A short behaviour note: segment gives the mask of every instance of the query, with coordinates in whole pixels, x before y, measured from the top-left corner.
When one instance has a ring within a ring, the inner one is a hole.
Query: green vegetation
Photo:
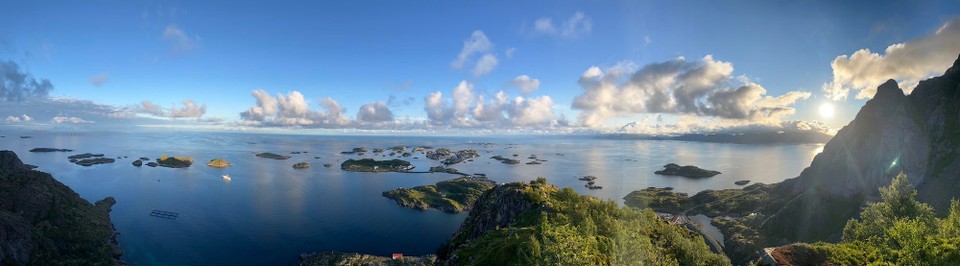
[[[946,217],[938,218],[930,206],[916,200],[917,192],[902,173],[892,180],[891,186],[879,189],[883,201],[869,203],[860,215],[860,219],[849,220],[843,232],[843,240],[838,244],[817,243],[808,246],[813,250],[825,254],[829,261],[843,265],[956,265],[960,260],[960,201],[954,200]]]
[[[650,208],[657,212],[678,213],[693,206],[693,202],[686,193],[679,193],[663,188],[650,187],[645,189],[634,191],[624,197],[625,205],[636,208]]]
[[[454,179],[441,181],[434,185],[428,185],[411,188],[400,188],[393,190],[383,192],[382,196],[393,199],[402,206],[424,210],[431,207],[444,211],[457,213],[460,212],[470,210],[476,200],[487,190],[495,186],[495,183],[485,178],[471,177],[462,177]]]
[[[221,158],[216,158],[218,159],[213,159],[207,163],[207,166],[212,167],[219,168],[223,168],[233,165],[227,161],[226,160]]]
[[[484,195],[449,245],[440,249],[440,254],[455,254],[457,264],[462,265],[730,265],[726,257],[711,253],[700,236],[684,228],[662,221],[653,211],[618,207],[616,203],[578,194],[570,188],[558,189],[541,178],[528,184],[514,183],[499,186]],[[517,211],[515,220],[474,237],[480,226],[491,223],[488,219],[511,216],[511,213],[496,212],[504,209]],[[519,195],[523,200],[514,203],[508,199]],[[486,213],[494,212],[493,217],[481,217]]]
[[[341,169],[346,171],[357,172],[405,172],[414,169],[410,162],[404,160],[396,159],[380,161],[369,159],[348,159],[341,164]]]
[[[193,159],[189,157],[181,157],[177,156],[173,157],[169,157],[164,155],[157,159],[157,163],[161,166],[173,168],[184,168],[188,167],[193,164]]]
[[[400,259],[395,259],[387,257],[376,256],[354,253],[330,252],[321,252],[323,253],[301,254],[301,261],[300,265],[305,266],[349,265],[368,265],[397,266],[426,266],[435,264],[436,257],[432,255],[420,257],[405,256]]]

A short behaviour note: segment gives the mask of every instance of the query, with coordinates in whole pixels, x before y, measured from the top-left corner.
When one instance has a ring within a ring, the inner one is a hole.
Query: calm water
[[[622,202],[622,197],[634,190],[651,186],[671,186],[682,192],[694,193],[706,189],[735,188],[734,181],[745,179],[769,183],[796,176],[812,159],[819,145],[751,145],[639,140],[614,140],[585,137],[514,136],[510,137],[316,136],[231,133],[61,133],[40,132],[20,133],[3,132],[0,149],[14,150],[25,163],[40,165],[39,170],[49,172],[91,202],[111,195],[118,200],[110,216],[120,234],[119,241],[124,252],[123,259],[131,265],[195,265],[228,264],[261,265],[296,264],[300,253],[333,250],[387,255],[396,252],[414,255],[433,253],[458,227],[466,215],[403,208],[379,194],[384,190],[430,184],[456,176],[446,174],[350,173],[339,170],[339,161],[360,156],[338,154],[355,147],[428,146],[478,150],[483,157],[453,166],[464,173],[483,173],[496,182],[528,181],[540,176],[561,187],[571,187],[580,193]],[[724,173],[715,177],[697,180],[653,175],[653,171],[670,162],[693,164]],[[185,169],[134,167],[130,163],[141,155],[154,159],[164,154],[194,157],[195,165]],[[112,164],[83,167],[68,162],[67,156],[83,152],[103,153],[110,157],[129,156]],[[487,158],[494,155],[513,156],[525,162],[531,153],[549,161],[539,165],[506,165]],[[285,161],[256,158],[253,153],[266,152],[288,154],[294,151],[308,151]],[[594,174],[602,190],[587,190],[576,177]],[[220,170],[204,166],[207,160],[223,157],[236,165]],[[148,215],[153,208],[181,213],[177,220],[160,219]],[[72,153],[27,153],[35,146],[74,149]],[[409,158],[420,171],[438,164],[418,154],[419,160]],[[311,163],[311,169],[293,170],[291,165],[301,161]],[[368,151],[365,157],[385,159]],[[220,177],[228,173],[233,179],[227,182]],[[18,135],[32,135],[31,139],[19,139]],[[323,168],[322,163],[332,163],[335,167]]]

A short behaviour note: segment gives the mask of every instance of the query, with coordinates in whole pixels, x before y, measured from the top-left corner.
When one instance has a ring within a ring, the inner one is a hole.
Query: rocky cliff
[[[53,178],[50,174],[37,171],[27,170],[16,154],[10,151],[0,151],[0,265],[115,265],[122,264],[119,259],[121,252],[116,243],[116,233],[109,219],[109,212],[115,200],[109,197],[92,204],[83,199],[71,189]]]
[[[898,172],[905,172],[919,192],[919,199],[930,204],[941,213],[947,209],[950,200],[960,195],[960,149],[960,58],[943,75],[920,82],[910,95],[905,95],[893,79],[879,86],[876,95],[863,106],[853,121],[839,131],[834,138],[825,145],[824,149],[798,177],[784,181],[775,188],[776,193],[789,197],[763,226],[764,231],[789,241],[837,240],[845,222],[857,214],[864,202],[877,199],[878,188],[887,185]]]

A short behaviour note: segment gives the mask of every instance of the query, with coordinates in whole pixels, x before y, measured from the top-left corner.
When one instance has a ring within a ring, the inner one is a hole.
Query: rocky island
[[[0,195],[4,195],[0,201],[0,265],[122,265],[120,258],[122,252],[117,244],[115,231],[110,220],[109,213],[115,201],[111,196],[92,204],[83,199],[75,192],[46,173],[27,169],[13,151],[0,151]]]
[[[207,166],[211,167],[220,168],[225,168],[234,165],[222,158],[211,159],[207,164]]]
[[[67,149],[47,148],[35,148],[33,149],[32,149],[28,152],[71,152],[74,150]]]
[[[301,162],[294,164],[292,167],[295,169],[305,169],[310,167],[310,165],[306,162]]]
[[[157,164],[160,166],[171,168],[186,168],[192,165],[193,159],[189,157],[179,157],[177,156],[173,157],[169,157],[164,155],[156,160]]]
[[[444,164],[449,165],[458,163],[475,158],[479,157],[479,153],[475,150],[462,150],[454,152],[446,148],[440,148],[434,151],[426,151],[426,157],[433,160],[437,160]]]
[[[291,158],[291,156],[282,155],[268,152],[264,153],[260,153],[255,155],[256,157],[263,158],[279,160],[286,160]]]
[[[415,167],[408,161],[397,159],[379,161],[372,159],[348,159],[341,164],[341,169],[345,171],[356,172],[407,172]]]
[[[702,169],[696,166],[689,165],[681,166],[675,163],[669,163],[665,165],[663,170],[655,171],[655,174],[661,175],[676,176],[680,176],[692,178],[703,178],[715,176],[721,174],[720,172],[711,170]]]
[[[491,159],[497,160],[505,164],[519,164],[520,162],[519,160],[508,158],[498,155],[491,157]]]
[[[477,177],[468,176],[439,182],[434,185],[428,185],[411,188],[400,188],[393,190],[383,192],[382,196],[395,200],[400,205],[404,207],[413,208],[424,210],[428,208],[435,208],[443,211],[456,213],[470,210],[477,198],[487,190],[495,186],[495,183],[485,178]]]
[[[90,166],[98,164],[102,164],[111,163],[115,162],[115,159],[103,157],[105,154],[101,154],[83,153],[85,154],[80,154],[69,156],[68,159],[73,163],[83,166]]]

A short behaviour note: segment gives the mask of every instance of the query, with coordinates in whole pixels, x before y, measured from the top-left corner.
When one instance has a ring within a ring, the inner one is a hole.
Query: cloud
[[[592,20],[582,12],[576,12],[569,18],[558,26],[554,23],[552,18],[544,17],[537,19],[534,23],[533,31],[545,35],[551,35],[566,38],[572,38],[585,35],[591,32],[592,28]]]
[[[473,85],[466,81],[461,81],[453,90],[450,98],[444,98],[442,92],[438,91],[427,95],[424,99],[424,109],[428,115],[428,121],[430,125],[439,126],[447,126],[461,128],[538,128],[555,127],[561,125],[554,112],[552,99],[548,96],[533,98],[518,97],[511,99],[501,90],[492,97],[488,98],[483,95],[477,95],[473,90]]]
[[[107,74],[99,74],[91,77],[90,80],[91,85],[98,87],[103,85],[107,82],[109,78]]]
[[[164,117],[165,113],[161,107],[149,101],[142,101],[137,107],[135,112],[149,114],[158,117]]]
[[[648,36],[644,36],[644,44],[645,46],[650,44],[652,43],[652,39]]]
[[[27,73],[21,72],[18,64],[12,61],[0,62],[0,101],[15,102],[20,102],[31,99],[44,99],[48,96],[50,91],[54,88],[51,82],[47,79],[37,80]]]
[[[13,123],[25,122],[29,122],[33,120],[33,118],[25,114],[20,115],[22,116],[9,116],[4,119],[6,122]]]
[[[318,103],[326,111],[318,111],[312,110],[302,94],[295,90],[286,95],[278,93],[276,98],[261,90],[255,90],[251,93],[256,100],[256,104],[240,114],[244,125],[257,126],[294,126],[328,128],[338,128],[346,126],[351,122],[342,114],[346,111],[332,98],[321,98]]]
[[[496,56],[490,53],[486,53],[479,59],[478,59],[476,64],[472,71],[475,76],[480,76],[486,74],[490,72],[497,66],[499,61]]]
[[[945,23],[933,34],[909,41],[888,46],[882,54],[875,53],[868,49],[861,49],[850,55],[841,55],[835,58],[831,64],[833,75],[833,80],[822,85],[822,89],[827,96],[835,100],[845,100],[852,91],[857,99],[873,98],[878,86],[889,79],[896,79],[908,94],[921,80],[935,75],[952,65],[960,49],[960,17],[953,17]]]
[[[474,54],[486,52],[492,49],[493,45],[484,33],[479,30],[477,30],[472,33],[470,38],[463,41],[463,47],[455,60],[451,62],[451,67],[458,69],[462,68],[471,57]]]
[[[70,117],[63,114],[58,114],[58,115],[52,118],[50,122],[60,124],[64,123],[77,124],[95,123],[95,122],[82,119],[83,118],[75,117]]]
[[[504,56],[508,59],[512,59],[518,48],[512,47],[511,48],[507,48],[504,52]]]
[[[709,55],[697,61],[689,61],[682,57],[669,61],[649,64],[638,69],[633,63],[622,63],[604,70],[596,66],[589,68],[580,76],[579,83],[584,92],[573,99],[572,108],[581,111],[578,118],[580,124],[589,127],[602,127],[610,118],[627,117],[648,113],[661,113],[711,117],[736,120],[746,123],[772,123],[787,115],[793,114],[796,110],[790,105],[811,95],[807,92],[793,91],[777,97],[766,96],[766,90],[759,84],[740,81],[741,85],[731,86],[739,80],[732,77],[733,64],[715,60]]]
[[[207,109],[205,104],[201,105],[196,104],[193,100],[183,100],[183,107],[171,107],[169,110],[169,118],[199,118],[205,114]]]
[[[375,123],[392,122],[394,118],[393,114],[389,108],[386,103],[380,102],[376,102],[372,103],[368,103],[361,106],[358,112],[357,116],[357,120],[361,122]]]
[[[400,99],[396,96],[391,94],[391,96],[390,94],[386,103],[388,106],[395,107],[404,106],[408,106],[412,104],[416,101],[416,98],[415,98],[411,96],[405,97],[407,98]]]
[[[171,24],[166,27],[162,33],[161,38],[166,42],[171,45],[170,50],[175,53],[184,53],[196,49],[200,44],[200,40],[199,36],[192,37],[187,34],[181,29],[175,25]]]
[[[524,95],[528,95],[538,89],[540,85],[540,80],[532,78],[527,75],[520,75],[515,78],[511,81],[511,85],[516,88]]]

